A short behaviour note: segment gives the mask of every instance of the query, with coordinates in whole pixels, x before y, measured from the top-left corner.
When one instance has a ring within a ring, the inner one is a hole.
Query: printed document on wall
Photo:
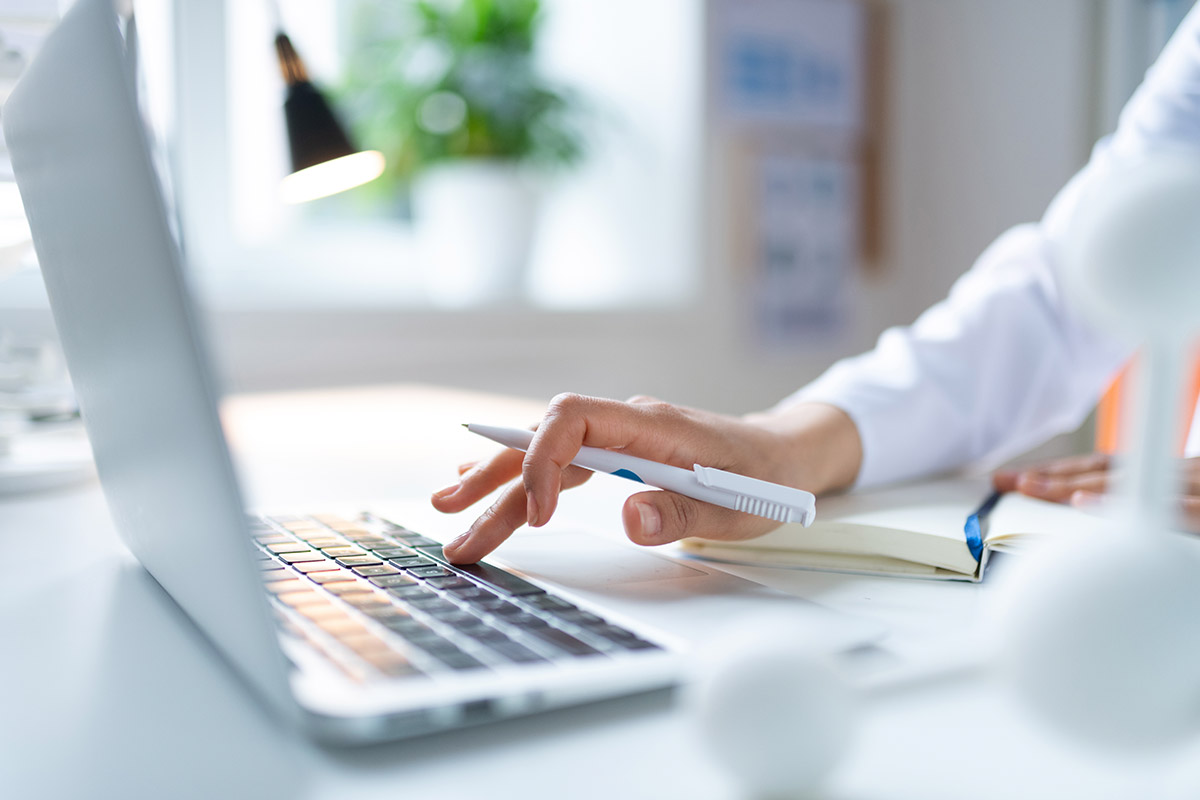
[[[852,160],[812,156],[766,155],[758,159],[755,180],[757,206],[752,283],[753,313],[762,339],[768,344],[787,345],[835,336],[842,330],[847,314],[850,273],[857,259],[858,226],[858,167]]]
[[[863,124],[864,70],[862,55],[866,36],[866,14],[861,4],[847,0],[727,0],[719,5],[715,28],[719,35],[715,55],[721,65],[719,85],[723,118],[733,124],[806,126],[853,136],[860,132]]]

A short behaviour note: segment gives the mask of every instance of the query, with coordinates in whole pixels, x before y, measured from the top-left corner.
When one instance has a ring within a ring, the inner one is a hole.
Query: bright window
[[[685,304],[698,287],[700,275],[699,220],[702,131],[702,5],[691,0],[607,0],[603,3],[545,0],[546,20],[537,55],[547,76],[578,91],[598,113],[584,163],[548,183],[530,259],[526,299],[532,306],[553,309],[604,309]],[[184,213],[192,224],[191,238],[202,242],[191,254],[201,282],[221,306],[428,306],[422,275],[436,258],[417,247],[416,226],[384,205],[366,209],[350,195],[291,208],[278,201],[278,185],[288,162],[282,110],[283,89],[272,45],[275,27],[273,3],[232,1],[225,4],[187,3],[184,52],[203,53],[205,36],[222,36],[212,50],[225,53],[225,105],[219,114],[183,113],[182,160],[192,159],[192,180],[182,182]],[[337,86],[348,47],[353,0],[281,0],[281,20],[319,86]],[[194,65],[181,88],[190,96],[203,97],[217,72]],[[225,114],[226,145],[216,147],[211,139]],[[224,13],[223,25],[203,25],[205,16],[217,19]]]

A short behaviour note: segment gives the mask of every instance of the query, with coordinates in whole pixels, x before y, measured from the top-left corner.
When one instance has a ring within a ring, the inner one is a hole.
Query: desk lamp
[[[279,31],[274,40],[281,72],[288,90],[284,107],[293,171],[282,180],[280,191],[284,202],[295,204],[331,195],[364,184],[378,177],[383,171],[386,162],[379,151],[357,151],[325,99],[309,79],[305,65],[286,34]]]

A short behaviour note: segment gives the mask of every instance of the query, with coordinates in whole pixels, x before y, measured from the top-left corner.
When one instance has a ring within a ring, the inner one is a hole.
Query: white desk
[[[667,692],[625,699],[361,750],[325,750],[279,727],[117,539],[97,485],[71,491],[0,501],[0,539],[5,567],[0,578],[0,681],[5,697],[0,722],[0,796],[7,798],[278,797],[463,797],[473,788],[483,797],[609,798],[732,798],[740,795],[695,749],[686,719]],[[499,424],[523,423],[537,416],[539,404],[411,387],[241,398],[228,406],[228,420],[257,502],[286,505],[406,496],[423,497],[453,479],[455,464],[491,451],[492,445],[458,432],[455,423],[476,418]],[[1171,797],[1165,763],[1101,757],[1074,749],[1033,725],[994,686],[970,681],[879,705],[866,713],[860,737],[832,778],[824,798],[1106,798]],[[969,648],[985,587],[739,567],[738,574],[836,608],[873,617],[892,626],[890,645],[917,654],[932,643],[956,637]],[[588,519],[588,527],[619,531],[617,482],[596,480],[563,501],[562,518]],[[446,518],[430,520],[438,536],[456,532],[462,523]]]

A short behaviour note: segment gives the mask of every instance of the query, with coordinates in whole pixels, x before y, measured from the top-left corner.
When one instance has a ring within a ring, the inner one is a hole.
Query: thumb
[[[624,527],[629,539],[639,545],[661,545],[689,537],[697,537],[730,540],[745,539],[765,533],[779,524],[769,520],[696,500],[676,493],[664,490],[639,493],[627,498],[622,513]]]

